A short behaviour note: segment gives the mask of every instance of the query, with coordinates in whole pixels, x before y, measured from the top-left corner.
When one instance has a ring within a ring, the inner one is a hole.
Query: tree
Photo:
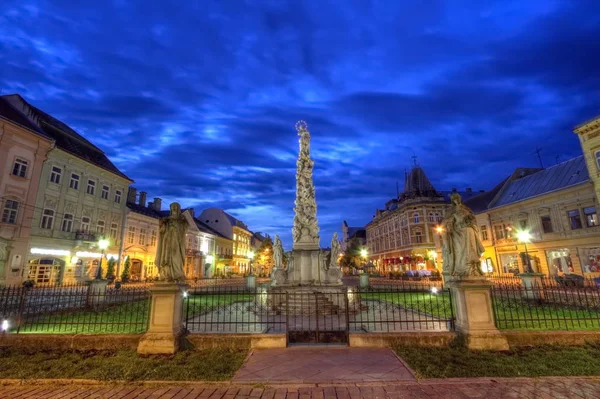
[[[124,268],[121,277],[121,281],[124,282],[128,282],[130,277],[130,257],[128,256],[125,261],[124,266]]]
[[[262,272],[266,272],[271,271],[274,265],[273,250],[273,241],[268,234],[258,250],[258,262],[262,267]]]
[[[341,267],[350,268],[362,268],[362,266],[365,261],[361,256],[361,250],[364,249],[360,243],[358,239],[354,238],[348,243],[347,248],[339,262]]]
[[[114,279],[115,275],[115,260],[112,256],[109,260],[108,258],[107,269],[106,278],[109,279]]]

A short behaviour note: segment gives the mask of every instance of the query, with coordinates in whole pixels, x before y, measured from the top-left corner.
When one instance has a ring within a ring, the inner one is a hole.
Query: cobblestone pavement
[[[339,399],[416,398],[554,398],[600,398],[600,379],[574,378],[549,378],[531,379],[466,379],[422,380],[418,382],[408,382],[383,384],[309,385],[238,386],[228,385],[167,385],[163,384],[152,386],[110,385],[35,385],[12,385],[0,386],[0,398],[5,399],[129,399],[137,398],[168,399],[233,399],[237,398],[252,399]]]

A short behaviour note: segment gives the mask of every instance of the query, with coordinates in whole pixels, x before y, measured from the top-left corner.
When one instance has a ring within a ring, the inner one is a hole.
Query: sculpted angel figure
[[[187,221],[181,211],[181,206],[175,202],[170,205],[170,216],[159,219],[159,239],[155,263],[159,269],[160,280],[165,281],[185,281],[184,267],[185,257],[185,235],[188,225]]]
[[[341,251],[340,242],[339,244],[337,232],[334,232],[331,243],[331,247],[330,258],[329,268],[334,267],[338,267],[338,258]]]
[[[442,222],[444,231],[442,236],[443,242],[442,246],[443,268],[443,272],[448,275],[465,277],[466,276],[477,276],[482,275],[480,264],[480,258],[484,251],[484,247],[480,241],[475,217],[472,211],[462,203],[461,197],[457,192],[451,195],[452,208]]]

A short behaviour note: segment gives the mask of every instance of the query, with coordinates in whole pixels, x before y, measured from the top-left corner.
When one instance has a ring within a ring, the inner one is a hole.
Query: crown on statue
[[[298,133],[303,132],[301,131],[305,131],[309,130],[306,128],[308,127],[306,122],[302,120],[299,120],[295,125],[295,127]]]

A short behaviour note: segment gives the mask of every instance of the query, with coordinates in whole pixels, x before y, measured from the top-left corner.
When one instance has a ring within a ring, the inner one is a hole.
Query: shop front
[[[579,258],[581,263],[582,273],[600,273],[600,247],[589,247],[585,248],[578,248]]]
[[[548,263],[549,271],[550,276],[562,276],[560,275],[575,273],[575,272],[569,249],[563,248],[561,249],[555,249],[547,250],[546,253]]]

